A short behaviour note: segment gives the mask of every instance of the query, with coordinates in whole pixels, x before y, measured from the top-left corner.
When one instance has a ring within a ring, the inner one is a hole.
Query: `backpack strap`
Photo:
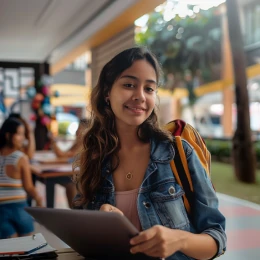
[[[176,135],[175,140],[176,142],[174,146],[175,150],[175,155],[174,159],[170,163],[172,170],[177,182],[183,189],[185,193],[183,196],[184,203],[186,210],[190,215],[194,198],[193,191],[193,186],[190,174],[186,157],[185,152],[183,148],[181,137],[177,136]]]
[[[207,148],[203,139],[200,135],[197,130],[192,127],[191,125],[187,124],[186,125],[184,129],[183,129],[181,137],[189,142],[189,143],[194,149],[200,161],[208,176],[210,177],[210,167],[211,157],[210,153]]]

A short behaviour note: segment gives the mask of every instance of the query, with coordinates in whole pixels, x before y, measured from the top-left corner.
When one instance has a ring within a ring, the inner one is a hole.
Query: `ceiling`
[[[72,51],[95,35],[100,38],[100,34],[103,35],[107,32],[107,25],[116,20],[116,18],[123,14],[123,17],[119,23],[123,23],[127,21],[133,23],[133,21],[156,6],[165,1],[162,0],[0,0],[0,61],[41,62],[47,62],[58,67],[64,66],[63,57],[70,54]],[[129,10],[136,5],[141,4],[137,7],[128,13],[125,10]],[[111,29],[115,32],[115,24],[113,24]],[[95,34],[100,31],[99,35]],[[59,61],[62,65],[58,65]],[[239,0],[240,3],[244,1]]]
[[[58,60],[91,36],[129,7],[139,1],[137,0],[21,0],[0,0],[0,57],[0,61],[42,62],[46,61],[51,64],[57,62]]]

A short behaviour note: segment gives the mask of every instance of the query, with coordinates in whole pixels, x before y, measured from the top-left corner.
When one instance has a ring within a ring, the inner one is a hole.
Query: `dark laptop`
[[[127,218],[117,213],[109,212],[82,210],[56,209],[48,208],[33,207],[24,209],[34,217],[36,221],[40,223],[57,236],[82,256],[97,259],[152,259],[142,254],[132,255],[130,252],[130,247],[129,240],[140,232],[138,231]]]

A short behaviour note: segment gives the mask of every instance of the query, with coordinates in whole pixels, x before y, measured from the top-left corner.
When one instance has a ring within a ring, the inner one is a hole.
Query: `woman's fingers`
[[[115,207],[109,204],[104,204],[100,207],[100,211],[113,212],[120,213],[118,214],[124,215],[122,211]]]
[[[145,242],[152,239],[156,235],[157,231],[156,226],[153,227],[147,230],[140,232],[138,236],[136,236],[130,240],[130,244],[134,246],[135,245],[137,245]]]
[[[148,230],[140,232],[138,236],[135,237],[130,240],[130,244],[134,247],[131,248],[131,253],[135,253],[140,252],[146,253],[146,252],[151,250],[155,245],[156,247],[156,239],[154,239],[154,238],[156,234],[155,230],[151,229],[148,229]]]
[[[174,237],[174,230],[169,229],[162,226],[156,225],[145,231],[140,232],[140,234],[130,240],[130,244],[132,245],[131,252],[132,253],[134,254],[139,252],[154,257],[159,257],[163,258],[167,257],[177,251],[177,244],[179,244],[172,241],[172,237]]]

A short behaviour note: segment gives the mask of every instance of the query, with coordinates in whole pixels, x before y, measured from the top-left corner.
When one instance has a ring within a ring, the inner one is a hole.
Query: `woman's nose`
[[[136,90],[134,91],[132,99],[135,101],[139,101],[143,102],[145,99],[144,90],[141,88],[136,88],[138,89],[134,89]]]

